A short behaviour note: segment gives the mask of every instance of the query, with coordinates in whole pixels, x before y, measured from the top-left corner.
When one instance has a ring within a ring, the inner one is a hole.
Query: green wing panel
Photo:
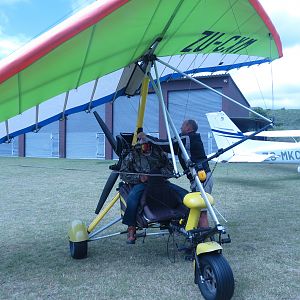
[[[56,37],[46,32],[31,43],[31,50],[25,53],[33,61],[28,65],[24,58],[24,51],[12,61],[4,59],[0,64],[0,122],[16,115],[57,95],[77,87],[85,83],[120,69],[139,59],[149,48],[157,38],[162,38],[155,52],[156,56],[167,56],[194,53],[214,53],[246,55],[254,59],[260,59],[272,60],[282,56],[281,44],[277,33],[258,1],[253,0],[249,1],[243,0],[232,1],[222,0],[149,0],[145,1],[137,0],[108,0],[95,2],[91,7],[99,10],[100,15],[103,3],[107,6],[112,5],[118,7],[94,22],[89,22],[90,9],[77,15],[72,16],[73,23],[67,20],[60,24],[56,33],[60,38],[58,43]],[[82,21],[83,16],[87,20],[82,28],[75,27]],[[58,44],[53,49],[53,43]],[[215,61],[216,66],[221,62]],[[11,72],[10,65],[15,72]]]

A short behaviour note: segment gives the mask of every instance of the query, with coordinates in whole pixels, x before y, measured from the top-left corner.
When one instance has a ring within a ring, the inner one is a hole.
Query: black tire
[[[199,255],[198,257],[200,265],[200,270],[196,269],[196,281],[203,297],[207,300],[228,300],[232,298],[234,290],[234,279],[232,271],[229,264],[226,260],[222,255],[223,254],[215,253],[213,254],[207,254]]]
[[[88,243],[87,241],[75,242],[69,241],[70,249],[70,253],[72,258],[78,259],[82,259],[87,257]]]

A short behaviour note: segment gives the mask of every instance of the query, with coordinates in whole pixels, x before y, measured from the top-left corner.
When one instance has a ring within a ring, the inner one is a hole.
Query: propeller
[[[95,211],[96,214],[98,214],[102,208],[107,198],[119,176],[119,174],[120,173],[112,172],[108,178],[108,179],[103,189]],[[114,138],[109,129],[98,113],[94,110],[94,114],[96,118],[96,119],[104,133],[111,146],[114,151],[118,156],[120,155],[117,150],[117,142],[115,138]]]
[[[112,189],[119,176],[119,173],[113,172],[111,172],[110,176],[109,176],[105,185],[103,189],[99,200],[96,208],[95,213],[98,214],[102,208]]]
[[[97,112],[98,111],[94,111],[94,117],[95,115],[97,121],[104,133],[109,142],[113,149],[115,153],[119,156],[116,152],[117,147],[117,143],[116,140],[111,133],[109,129],[106,125],[105,123]]]

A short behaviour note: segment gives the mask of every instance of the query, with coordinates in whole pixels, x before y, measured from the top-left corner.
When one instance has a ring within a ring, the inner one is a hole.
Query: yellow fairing
[[[183,201],[184,205],[188,207],[189,208],[197,208],[201,209],[206,208],[206,206],[205,202],[200,193],[201,192],[192,192],[194,193],[189,193],[185,196]],[[206,193],[208,199],[212,206],[213,205],[215,204],[214,198],[208,193]]]
[[[68,232],[69,240],[72,242],[80,242],[88,240],[88,235],[86,226],[82,221],[78,220],[74,220],[71,224]]]
[[[201,210],[202,209],[206,208],[206,206],[205,202],[200,193],[201,192],[192,192],[194,193],[190,193],[185,196],[183,201],[184,205],[191,209],[190,210],[190,211],[185,229],[186,231],[197,228]],[[210,194],[206,193],[208,199],[211,205],[214,205],[215,203],[214,199]]]
[[[196,250],[197,255],[205,253],[207,253],[222,250],[222,247],[216,242],[212,241],[210,242],[206,242],[198,244]]]

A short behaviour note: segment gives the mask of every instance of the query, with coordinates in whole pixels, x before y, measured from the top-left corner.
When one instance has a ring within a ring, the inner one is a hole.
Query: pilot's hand
[[[141,133],[138,133],[137,137],[142,140],[145,140],[146,138],[146,134],[143,132],[139,132]]]

